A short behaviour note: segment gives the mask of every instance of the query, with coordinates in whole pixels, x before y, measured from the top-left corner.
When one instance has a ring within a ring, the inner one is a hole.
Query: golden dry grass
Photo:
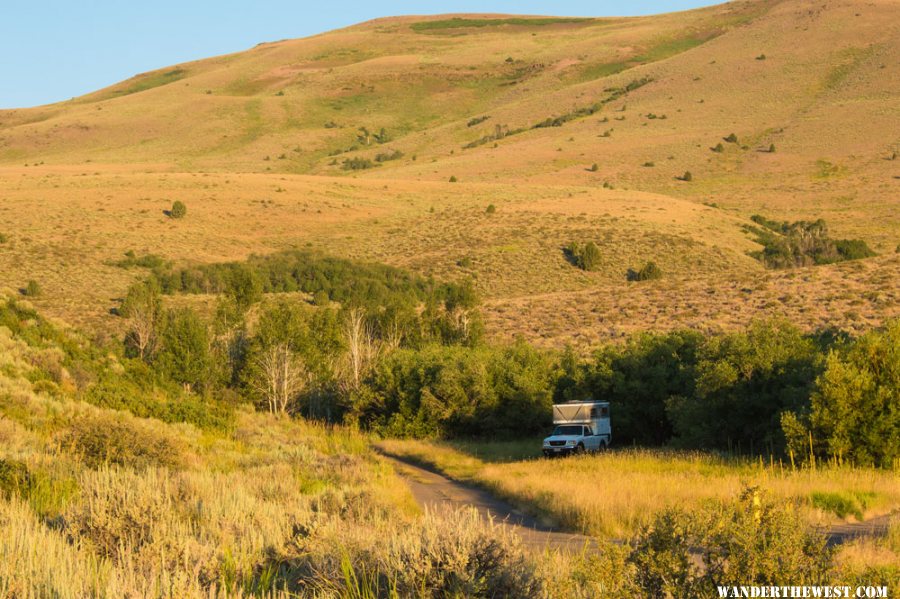
[[[705,502],[735,497],[744,485],[757,485],[778,501],[799,501],[804,507],[804,514],[812,524],[825,525],[835,521],[835,516],[812,504],[813,493],[840,494],[864,493],[869,499],[864,517],[888,513],[900,507],[900,483],[894,473],[862,469],[827,467],[795,470],[781,463],[732,462],[710,454],[644,450],[623,450],[597,455],[557,460],[539,459],[484,461],[447,444],[421,441],[384,440],[378,445],[388,453],[430,465],[454,477],[483,485],[511,501],[542,515],[558,525],[590,534],[620,538],[628,537],[649,521],[652,515],[665,508],[677,506],[698,510]]]

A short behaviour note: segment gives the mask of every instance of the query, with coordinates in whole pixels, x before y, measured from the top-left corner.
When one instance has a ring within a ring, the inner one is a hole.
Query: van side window
[[[609,408],[605,406],[601,408],[601,418],[608,418],[609,416]]]
[[[597,415],[597,409],[596,407],[592,407],[590,411],[590,416],[592,417],[596,417]]]
[[[594,436],[590,427],[584,427],[584,436]]]

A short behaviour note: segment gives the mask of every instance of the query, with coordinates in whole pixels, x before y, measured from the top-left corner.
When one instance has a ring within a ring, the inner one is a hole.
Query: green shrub
[[[390,161],[397,160],[403,157],[404,153],[400,150],[396,150],[391,152],[385,153],[380,153],[375,156],[375,161],[379,163]]]
[[[602,255],[598,246],[593,241],[589,241],[584,244],[576,242],[572,242],[563,250],[565,256],[571,263],[585,271],[596,271],[601,267]]]
[[[648,161],[642,164],[643,167],[654,167],[655,165],[655,163],[651,161]]]
[[[167,262],[160,256],[153,254],[146,254],[142,256],[137,256],[133,250],[130,250],[125,253],[125,258],[115,263],[115,267],[126,268],[138,267],[152,269],[157,269],[166,266]]]
[[[366,170],[374,167],[376,165],[371,160],[360,157],[356,157],[349,159],[345,159],[342,163],[342,170]]]
[[[488,214],[492,214],[496,213],[496,206],[493,204],[489,204],[486,209],[486,213]]]
[[[687,182],[691,182],[693,179],[692,173],[690,171],[686,171],[680,178],[679,176],[679,180]]]
[[[769,154],[770,153],[775,153],[776,151],[776,147],[774,143],[771,143],[768,149]]]
[[[777,504],[764,498],[757,488],[745,488],[737,501],[690,512],[677,508],[668,509],[661,513],[631,541],[632,552],[628,559],[635,567],[636,583],[645,597],[716,597],[720,586],[732,587],[749,584],[778,586],[785,585],[828,585],[833,572],[833,551],[827,547],[825,537],[810,530],[795,508]],[[691,553],[699,549],[700,556]]]
[[[185,217],[187,213],[187,209],[185,204],[181,200],[176,200],[173,204],[169,212],[169,216],[174,219],[180,219]]]
[[[80,457],[90,468],[97,468],[106,464],[114,464],[138,468],[157,466],[173,468],[181,466],[184,459],[184,447],[179,439],[163,432],[161,428],[156,428],[151,421],[142,422],[124,414],[99,413],[80,415],[73,419],[57,436],[58,443]]]
[[[4,244],[8,241],[8,237],[6,234],[2,233],[0,233],[0,244]]]
[[[457,177],[454,175],[449,178],[449,182],[454,183],[458,181]]]
[[[7,501],[15,497],[23,497],[27,496],[33,483],[31,475],[25,463],[17,460],[7,459],[0,458],[0,496]]]
[[[654,261],[649,261],[638,270],[629,269],[627,276],[628,280],[633,281],[644,281],[661,279],[663,276],[663,272]]]
[[[732,143],[738,143],[738,138],[735,133],[731,133],[726,137],[723,138],[725,142]]]
[[[724,152],[724,147],[722,143],[721,142],[716,145],[716,146],[711,148],[712,152],[720,153]]]
[[[491,117],[488,115],[484,115],[484,116],[472,118],[467,123],[467,127],[472,127],[477,125],[489,119]]]
[[[29,280],[24,289],[23,290],[23,295],[30,297],[36,297],[41,295],[42,291],[40,285],[34,280]]]
[[[852,514],[859,521],[864,520],[864,513],[874,495],[872,493],[854,492],[839,493],[819,492],[813,492],[810,496],[810,502],[812,506],[833,514],[839,518],[843,519]]]
[[[596,172],[599,170],[599,166],[597,163],[593,163],[590,168],[591,173],[592,172]]]
[[[771,220],[759,215],[754,215],[750,219],[763,228],[746,227],[747,231],[756,235],[755,241],[765,247],[762,251],[749,254],[764,263],[768,268],[784,268],[835,263],[840,261],[866,258],[876,255],[863,240],[834,240],[829,236],[828,227],[824,220],[810,221],[780,222]]]

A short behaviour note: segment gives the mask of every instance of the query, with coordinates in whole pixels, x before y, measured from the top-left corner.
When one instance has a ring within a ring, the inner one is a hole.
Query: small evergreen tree
[[[25,296],[34,297],[41,295],[41,289],[39,284],[34,280],[29,280],[25,287],[23,291]]]
[[[173,204],[169,214],[171,218],[176,219],[180,219],[185,217],[187,212],[186,206],[181,200],[176,200]]]

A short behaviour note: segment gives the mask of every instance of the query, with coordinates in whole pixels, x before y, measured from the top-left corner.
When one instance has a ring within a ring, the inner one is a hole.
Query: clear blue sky
[[[115,83],[138,73],[186,61],[247,49],[260,42],[307,36],[381,16],[459,12],[487,12],[581,16],[611,16],[653,14],[713,4],[715,0],[434,0],[423,1],[395,0],[388,2],[354,0],[307,2],[300,0],[272,0],[257,2],[229,0],[49,0],[9,0],[0,13],[0,108],[26,107],[68,99]]]

